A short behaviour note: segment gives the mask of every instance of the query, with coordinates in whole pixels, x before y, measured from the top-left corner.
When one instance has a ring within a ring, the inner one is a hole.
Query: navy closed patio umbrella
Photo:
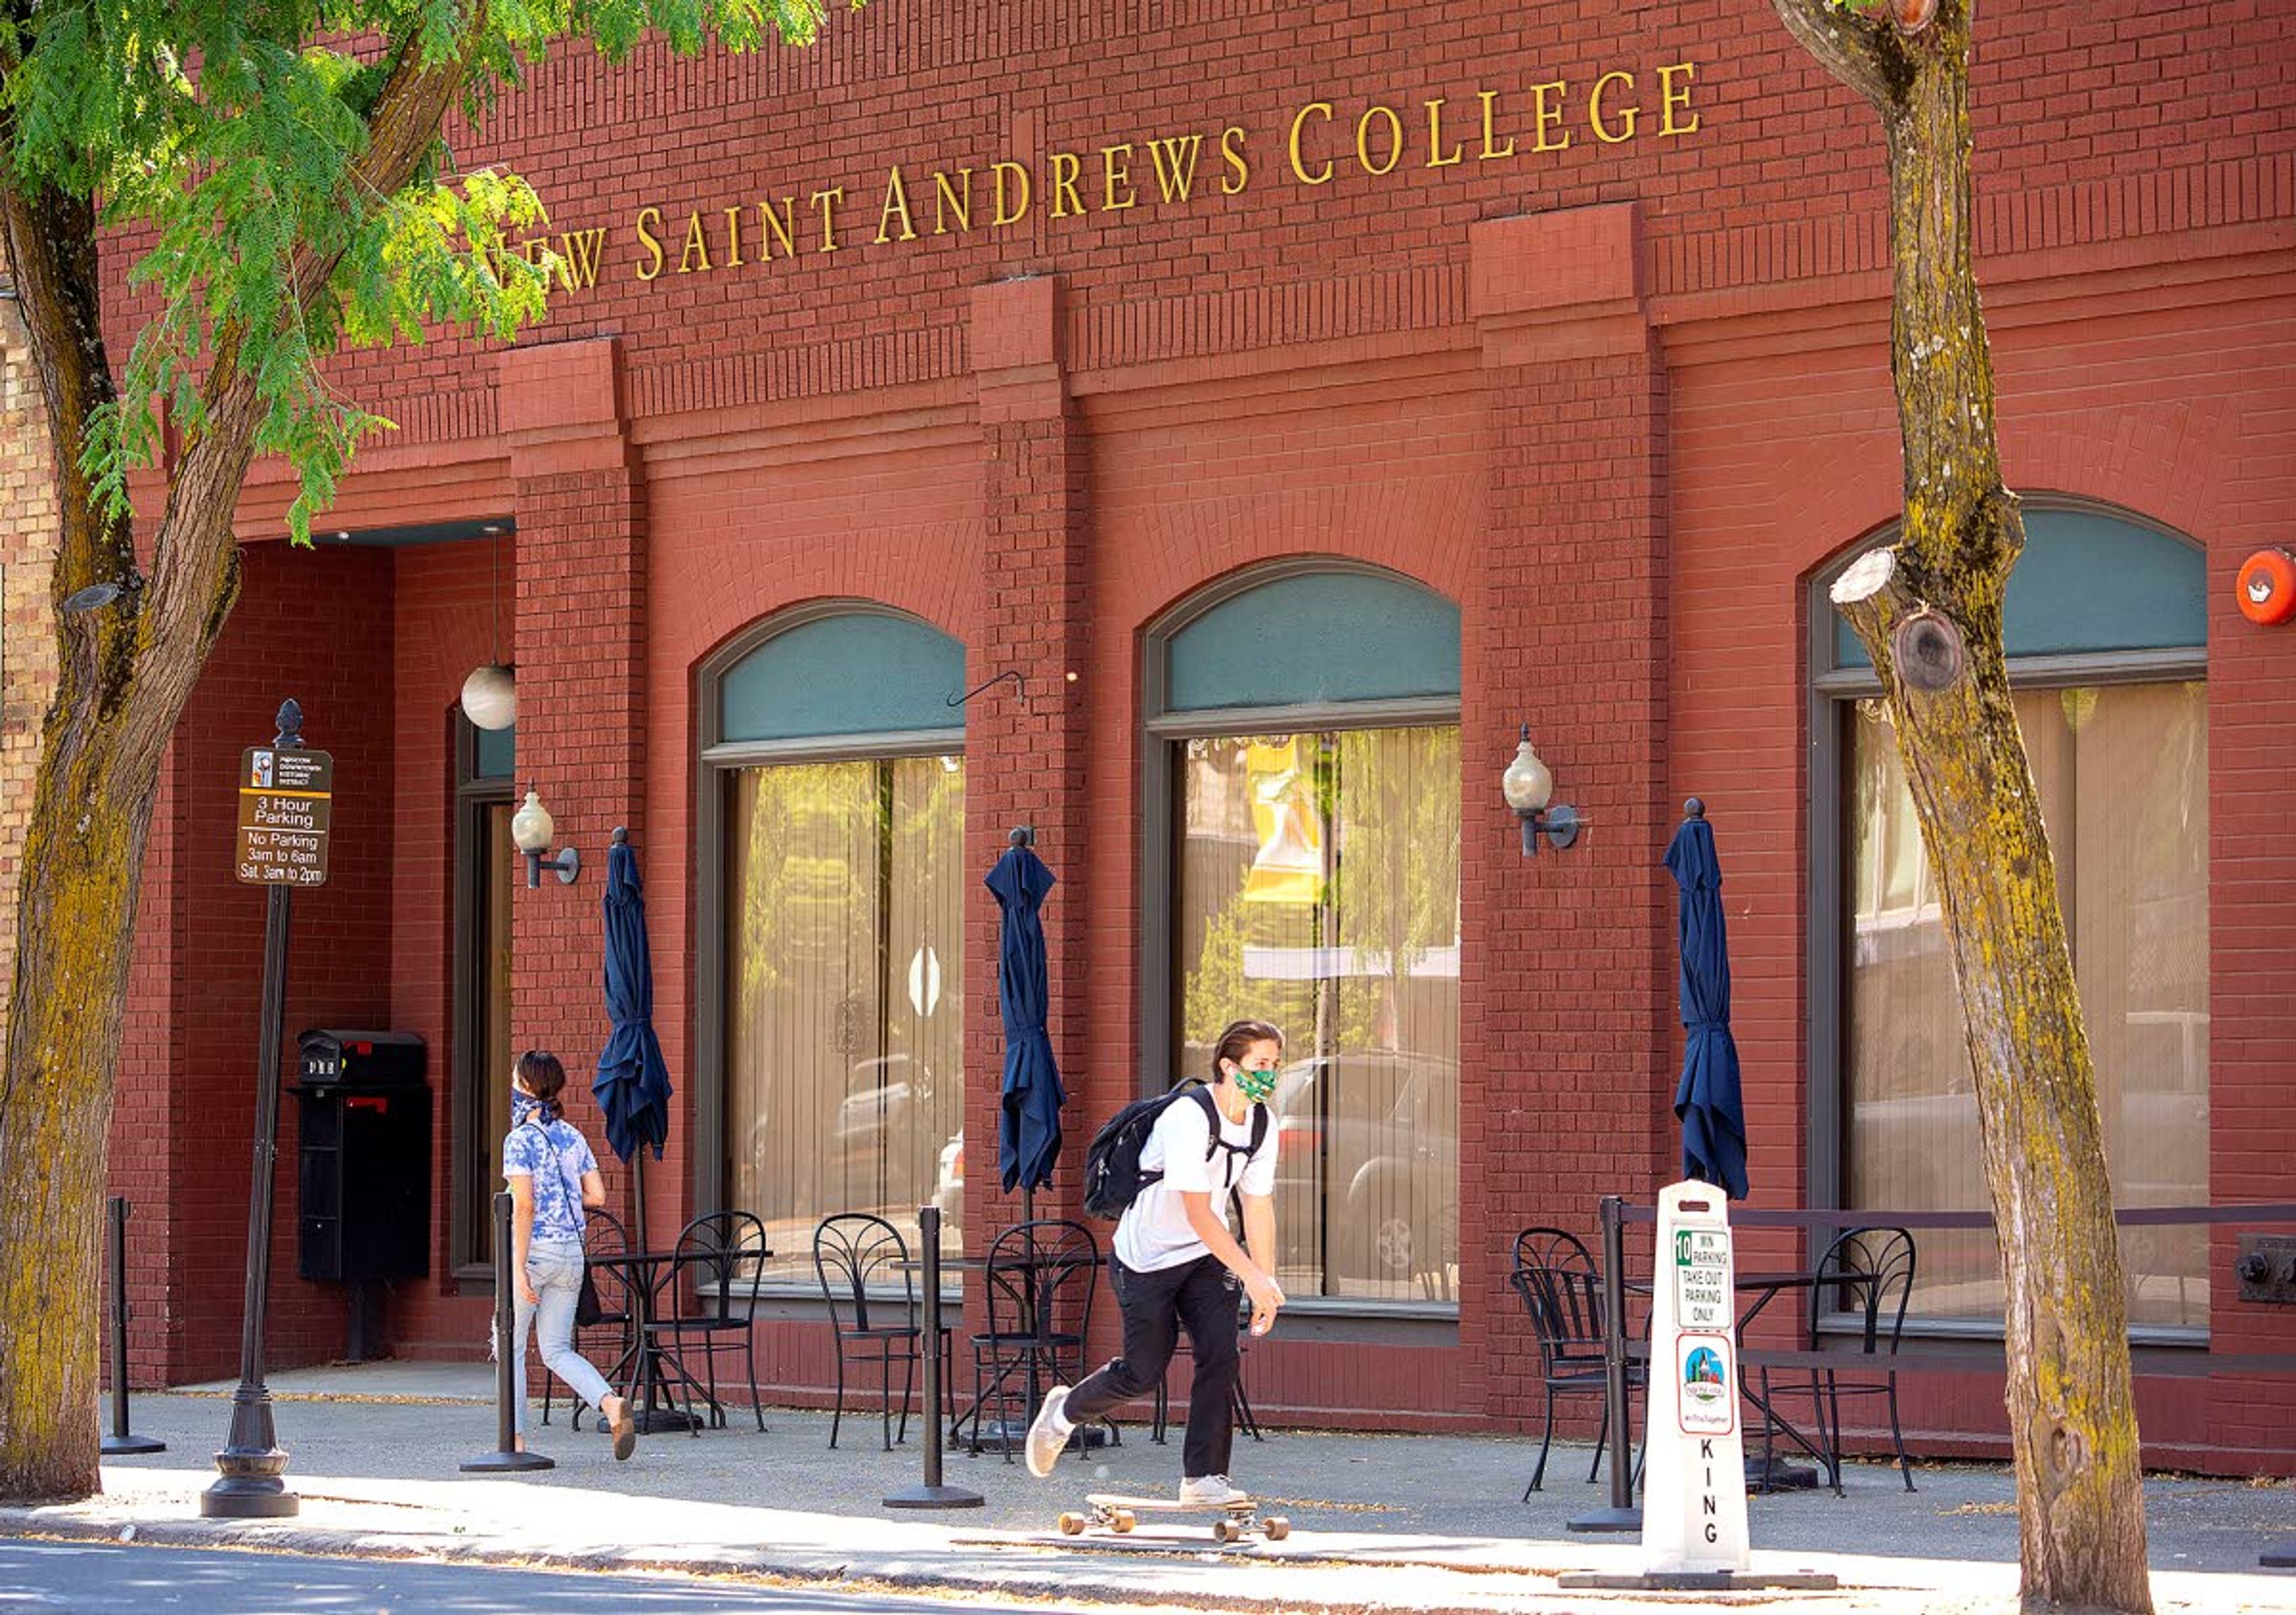
[[[626,832],[617,828],[610,854],[603,898],[603,995],[612,1029],[597,1062],[593,1091],[603,1113],[607,1143],[619,1159],[632,1162],[647,1145],[660,1161],[668,1135],[672,1090],[663,1053],[652,1024],[653,984],[642,884]],[[645,1239],[642,1159],[635,1168],[637,1228],[633,1236],[642,1246]]]
[[[1745,1128],[1739,1060],[1729,1022],[1730,986],[1725,921],[1719,893],[1721,877],[1711,832],[1698,799],[1693,798],[1664,858],[1677,884],[1680,1011],[1686,1035],[1685,1059],[1674,1108],[1682,1127],[1684,1176],[1719,1185],[1734,1200],[1747,1195]]]
[[[1062,1144],[1061,1113],[1066,1097],[1047,1033],[1048,975],[1041,907],[1055,882],[1055,876],[1026,842],[1027,832],[1015,831],[1013,843],[983,880],[1002,909],[998,964],[999,1005],[1006,1040],[998,1142],[998,1166],[1004,1192],[1019,1187],[1030,1200],[1029,1215],[1033,1217],[1033,1192],[1048,1184]]]

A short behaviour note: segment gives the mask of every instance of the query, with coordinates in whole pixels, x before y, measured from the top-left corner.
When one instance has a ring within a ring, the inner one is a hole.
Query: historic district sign
[[[238,786],[238,831],[234,862],[237,879],[243,883],[311,888],[326,881],[332,801],[332,756],[325,751],[267,746],[249,748],[243,752]]]

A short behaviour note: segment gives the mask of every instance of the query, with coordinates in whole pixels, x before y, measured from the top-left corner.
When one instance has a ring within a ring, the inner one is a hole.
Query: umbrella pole
[[[641,1250],[648,1249],[644,1168],[644,1146],[642,1141],[632,1158],[634,1218],[633,1225],[633,1237],[636,1248]]]

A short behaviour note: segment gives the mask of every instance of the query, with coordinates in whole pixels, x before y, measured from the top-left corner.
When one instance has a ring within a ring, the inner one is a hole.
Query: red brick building
[[[1536,1344],[1505,1277],[1517,1228],[1590,1226],[1601,1193],[1642,1197],[1677,1173],[1674,887],[1659,862],[1687,795],[1707,801],[1724,865],[1756,1207],[1982,1205],[1937,924],[1886,740],[1824,603],[1823,584],[1899,506],[1879,139],[1762,7],[1054,4],[936,8],[888,2],[834,20],[813,52],[547,63],[457,154],[514,164],[545,196],[565,281],[549,321],[511,350],[446,340],[348,365],[343,385],[400,427],[362,457],[313,553],[278,543],[288,485],[261,471],[242,508],[247,588],[175,748],[156,823],[112,1155],[136,1209],[137,1374],[159,1382],[226,1374],[234,1363],[262,900],[232,878],[233,764],[291,693],[338,768],[332,881],[298,903],[290,1027],[389,1027],[425,1039],[435,1110],[428,1277],[393,1289],[387,1338],[403,1356],[483,1351],[485,1230],[507,1051],[547,1045],[586,1082],[603,1036],[598,907],[609,831],[627,825],[647,882],[660,1033],[678,1093],[668,1159],[646,1163],[651,1243],[719,1205],[758,1210],[780,1250],[755,1336],[771,1395],[817,1398],[831,1362],[804,1240],[820,1214],[943,1201],[973,1250],[1020,1211],[995,1185],[996,910],[979,880],[1023,823],[1061,881],[1049,905],[1054,1040],[1072,1095],[1058,1209],[1096,1121],[1200,1058],[1207,1024],[1256,1011],[1292,1029],[1283,1226],[1294,1312],[1247,1369],[1263,1413],[1339,1425],[1519,1428],[1536,1409]],[[2115,1176],[2130,1204],[2295,1200],[2284,963],[2295,945],[2296,632],[2243,620],[2233,578],[2296,505],[2296,20],[2270,8],[2115,4],[1995,8],[1981,20],[1974,155],[2005,469],[2037,515],[2010,626],[2100,1057]],[[2237,1299],[2231,1236],[2169,1234],[2129,1249],[2148,1459],[2226,1472],[2296,1468],[2282,1383],[2172,1373],[2200,1353],[2291,1349],[2290,1314]],[[344,1291],[296,1279],[293,1107],[280,1174],[274,1361],[341,1354]],[[1916,1332],[1983,1335],[2000,1302],[1983,1250],[1925,1235]],[[1525,857],[1498,785],[1522,724],[1587,826],[1575,847]],[[1923,1451],[2000,1450],[1997,1379],[1910,1379],[1906,1419]],[[525,887],[505,822],[531,789],[584,859],[578,880]],[[481,738],[457,714],[464,675],[495,659],[516,663],[516,731]]]

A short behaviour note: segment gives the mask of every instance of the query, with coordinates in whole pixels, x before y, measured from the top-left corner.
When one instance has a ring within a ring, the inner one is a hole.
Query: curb
[[[459,1544],[400,1545],[367,1532],[303,1526],[283,1521],[166,1521],[116,1523],[83,1519],[38,1519],[34,1509],[0,1508],[0,1538],[137,1545],[226,1551],[283,1553],[383,1562],[439,1562],[577,1573],[656,1574],[797,1586],[875,1587],[913,1595],[938,1591],[1025,1599],[1050,1597],[1112,1604],[1228,1610],[1266,1615],[1302,1608],[1301,1590],[1262,1593],[1242,1589],[1160,1586],[1105,1575],[1089,1551],[969,1538],[964,1546],[1049,1556],[1014,1563],[1005,1575],[957,1564],[937,1569],[873,1568],[849,1557],[833,1567],[790,1562],[760,1549],[750,1562],[672,1556],[640,1551],[582,1553],[543,1548],[513,1548],[482,1539]],[[1457,1576],[1472,1582],[1484,1597],[1477,1602],[1430,1601],[1423,1589],[1398,1588],[1392,1595],[1346,1597],[1336,1585],[1318,1589],[1308,1606],[1337,1615],[1385,1615],[1404,1609],[1436,1615],[1490,1615],[1499,1597],[1525,1601],[1559,1593],[1551,1577],[1510,1569],[1484,1570],[1419,1561],[1380,1562],[1320,1554],[1255,1560],[1179,1545],[1168,1552],[1125,1548],[1119,1556],[1137,1562],[1202,1561],[1212,1554],[1257,1571],[1305,1569],[1322,1580],[1346,1570]]]

